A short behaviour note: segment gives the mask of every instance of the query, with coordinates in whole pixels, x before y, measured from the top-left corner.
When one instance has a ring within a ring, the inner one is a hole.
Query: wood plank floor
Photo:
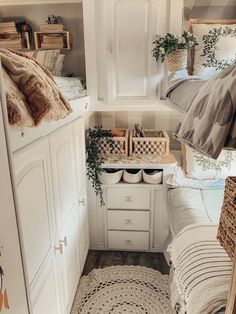
[[[155,269],[159,271],[163,274],[169,274],[169,267],[162,253],[151,253],[135,252],[113,251],[100,251],[90,250],[87,257],[83,272],[83,275],[87,275],[92,269],[97,268],[102,268],[107,266],[124,265],[136,265],[143,266]]]

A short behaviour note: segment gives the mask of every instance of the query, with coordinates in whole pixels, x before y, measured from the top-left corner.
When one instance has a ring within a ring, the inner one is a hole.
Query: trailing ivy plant
[[[112,150],[114,142],[111,130],[104,130],[101,126],[97,126],[93,129],[89,128],[86,132],[89,140],[89,146],[88,144],[87,154],[88,154],[86,163],[87,169],[87,174],[88,178],[91,182],[96,195],[100,196],[100,202],[101,206],[105,205],[103,197],[103,193],[100,180],[99,181],[99,176],[102,171],[102,164],[105,160],[105,156],[101,152],[101,147],[105,140],[107,145],[105,147],[110,147],[110,151]]]

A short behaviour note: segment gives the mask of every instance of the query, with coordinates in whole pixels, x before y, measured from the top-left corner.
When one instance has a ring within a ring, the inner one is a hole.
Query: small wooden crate
[[[217,237],[219,241],[232,260],[233,260],[235,252],[236,242],[236,177],[228,177],[226,180],[224,196],[224,200],[221,213]]]
[[[169,154],[169,138],[168,134],[163,130],[145,129],[143,130],[145,137],[134,137],[135,131],[133,130],[131,131],[130,138],[130,156],[135,155],[147,155],[168,156]]]
[[[129,134],[129,130],[127,129],[117,129],[120,130],[125,131],[125,136],[123,137],[114,137],[111,139],[115,142],[114,143],[112,146],[105,138],[102,142],[102,144],[100,148],[100,153],[103,155],[108,157],[109,155],[124,156],[128,156],[128,146]]]

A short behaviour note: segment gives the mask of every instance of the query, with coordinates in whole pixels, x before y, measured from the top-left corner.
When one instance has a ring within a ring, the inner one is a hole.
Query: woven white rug
[[[163,275],[159,272],[153,269],[137,266],[112,266],[102,269],[95,269],[86,276],[82,277],[77,292],[74,302],[71,314],[157,314],[170,314],[171,312],[169,297],[169,275]]]

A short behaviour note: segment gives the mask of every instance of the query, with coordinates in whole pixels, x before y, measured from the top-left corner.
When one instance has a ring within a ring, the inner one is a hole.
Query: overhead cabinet
[[[159,0],[104,0],[100,1],[95,1],[93,9],[84,4],[84,13],[85,19],[90,20],[95,26],[95,52],[96,56],[98,99],[109,105],[148,104],[152,104],[156,98],[157,72],[156,67],[156,63],[152,55],[152,44],[155,34],[158,33],[158,22]],[[87,56],[88,62],[93,53],[88,50]]]

